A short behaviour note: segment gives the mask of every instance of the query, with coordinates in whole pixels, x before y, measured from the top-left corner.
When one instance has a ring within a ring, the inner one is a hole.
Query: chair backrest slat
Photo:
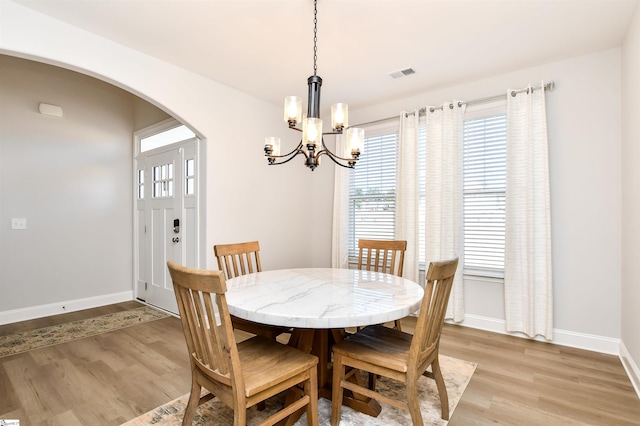
[[[360,239],[358,242],[359,251],[358,258],[358,269],[379,272],[389,273],[401,277],[403,276],[404,254],[406,250],[407,242],[403,240],[376,240]]]

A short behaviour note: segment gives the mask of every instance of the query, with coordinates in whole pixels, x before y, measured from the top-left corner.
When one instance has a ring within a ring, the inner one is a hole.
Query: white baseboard
[[[71,300],[48,304],[0,312],[0,325],[66,313],[132,300],[134,299],[133,290],[124,292],[79,299]]]
[[[625,346],[622,341],[620,344],[620,357],[621,361],[634,388],[639,398],[640,398],[640,369],[631,357]]]
[[[564,330],[558,329],[553,329],[554,336],[552,341],[548,341],[543,338],[536,338],[535,340],[545,341],[555,344],[620,356],[620,349],[621,341],[618,339]],[[517,333],[507,332],[504,320],[473,315],[465,315],[465,318],[461,325],[518,337],[529,338],[524,333]]]

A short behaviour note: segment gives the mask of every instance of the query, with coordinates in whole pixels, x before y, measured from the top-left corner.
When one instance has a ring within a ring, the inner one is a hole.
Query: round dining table
[[[226,300],[231,315],[259,323],[293,328],[290,344],[319,357],[318,372],[319,395],[331,399],[330,373],[331,345],[345,337],[344,329],[388,322],[402,318],[418,310],[424,294],[422,287],[408,279],[385,273],[363,270],[327,268],[303,268],[265,271],[243,275],[227,280]],[[345,395],[344,404],[369,415],[376,416],[380,413],[381,408],[377,401],[358,395]]]

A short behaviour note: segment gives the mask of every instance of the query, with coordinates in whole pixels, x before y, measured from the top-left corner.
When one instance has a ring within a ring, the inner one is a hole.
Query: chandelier
[[[284,121],[288,123],[289,128],[303,133],[301,141],[294,150],[286,154],[280,155],[280,137],[265,137],[264,152],[270,166],[287,163],[298,155],[303,155],[305,159],[304,164],[313,171],[319,164],[319,158],[324,154],[341,167],[353,168],[363,150],[364,142],[364,129],[352,127],[348,127],[348,106],[344,103],[337,103],[331,106],[331,132],[323,132],[323,123],[320,117],[320,91],[323,79],[317,75],[317,0],[314,0],[314,74],[308,78],[308,112],[303,116],[301,99],[296,96],[289,96],[285,98],[284,111]],[[324,135],[341,135],[346,129],[346,145],[344,157],[339,156],[330,151],[325,144]],[[297,125],[301,124],[301,128]]]

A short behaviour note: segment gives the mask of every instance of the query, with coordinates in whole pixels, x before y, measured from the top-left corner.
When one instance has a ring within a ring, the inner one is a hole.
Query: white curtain
[[[540,335],[551,341],[553,329],[553,316],[550,205],[546,116],[544,84],[535,90],[530,87],[526,91],[513,96],[510,90],[507,95],[507,163],[505,261],[504,281],[505,293],[505,314],[507,331],[523,332],[532,337]]]
[[[419,212],[420,200],[418,175],[419,165],[418,142],[419,120],[419,110],[407,113],[401,113],[400,118],[396,187],[396,205],[395,224],[396,240],[407,240],[407,249],[405,253],[403,277],[419,283],[419,245],[420,241],[419,228]]]
[[[437,261],[459,256],[460,259],[447,309],[446,318],[459,322],[464,320],[463,273],[464,258],[463,199],[463,129],[465,105],[455,101],[438,108],[427,108],[426,115],[426,171],[425,194],[426,211],[425,218],[425,265],[432,261]]]
[[[337,166],[335,167],[334,186],[333,225],[332,230],[332,267],[348,269],[349,221],[349,174],[352,170]],[[343,152],[346,142],[343,134],[336,137],[336,152]]]

